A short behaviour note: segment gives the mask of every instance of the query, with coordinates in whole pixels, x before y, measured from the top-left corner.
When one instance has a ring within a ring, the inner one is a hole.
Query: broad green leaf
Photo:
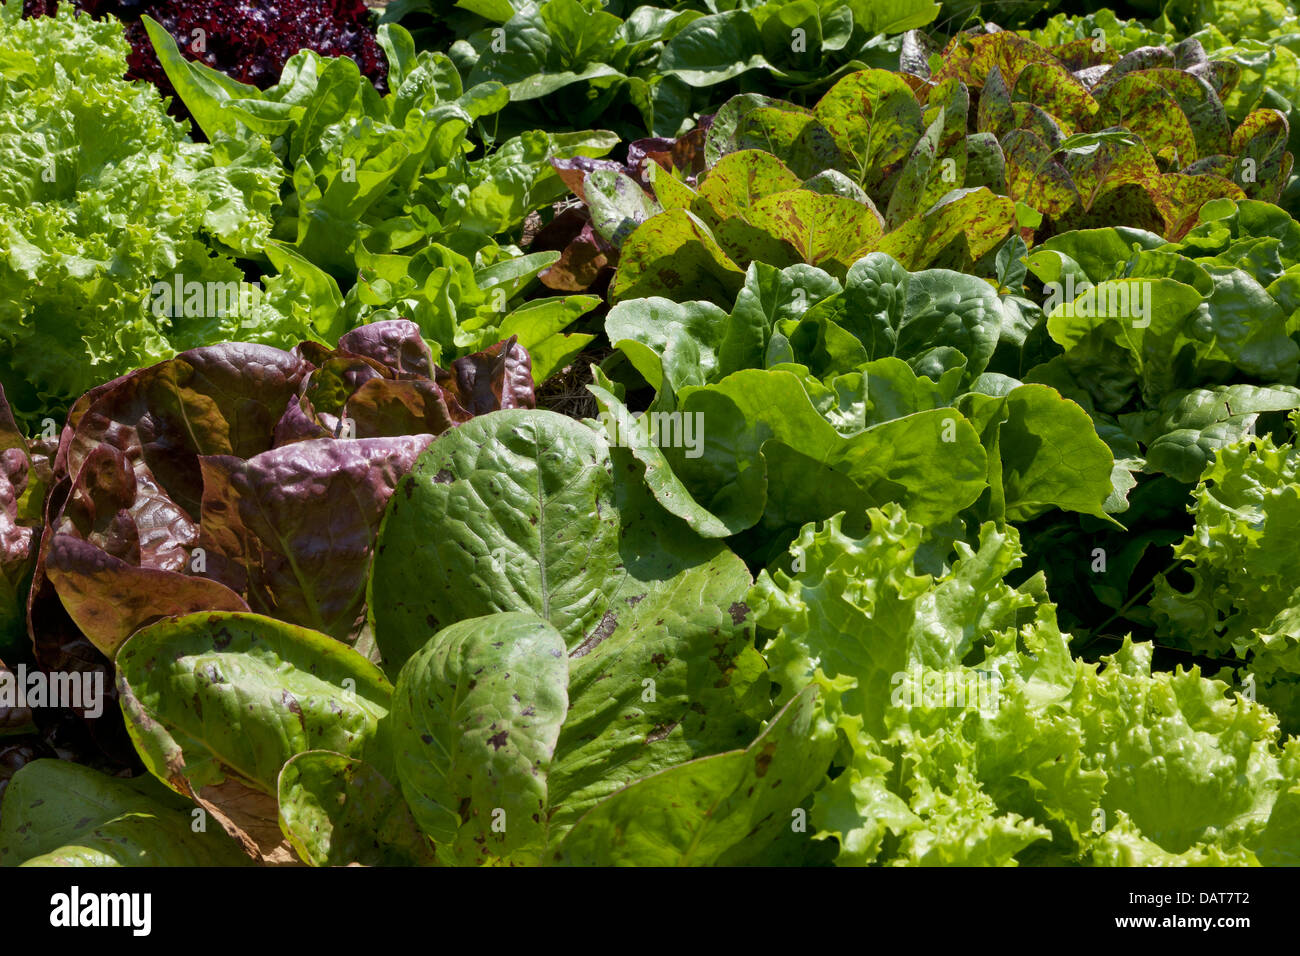
[[[947,369],[961,365],[968,383],[985,370],[996,347],[1003,320],[1002,305],[995,291],[986,281],[947,270],[934,269],[910,273],[888,255],[876,252],[861,259],[848,271],[843,295],[806,314],[803,324],[812,326],[831,313],[825,310],[834,305],[836,324],[860,343],[865,360],[894,356],[907,361],[917,372],[938,381]],[[817,361],[810,356],[807,364],[820,372]]]
[[[743,563],[719,543],[704,541],[655,502],[629,449],[610,446],[597,430],[550,412],[511,410],[472,420],[436,440],[395,494],[382,529],[369,595],[377,643],[389,668],[399,666],[442,626],[499,611],[530,611],[548,620],[563,636],[570,656],[569,709],[548,781],[552,840],[596,801],[635,778],[692,758],[734,748],[753,738],[754,719],[740,702],[758,676],[740,666],[751,637],[741,599],[750,579]]]
[[[498,23],[505,23],[515,15],[516,10],[510,0],[457,0],[455,6],[468,10],[480,16]]]
[[[723,325],[717,350],[716,380],[741,369],[762,367],[772,335],[779,321],[799,318],[810,308],[842,291],[840,283],[826,272],[800,263],[780,270],[763,262],[753,262],[749,267],[744,286],[736,297],[735,305]]]
[[[787,493],[784,487],[770,487],[763,452],[768,441],[775,441],[851,479],[862,491],[864,502],[902,501],[929,520],[943,521],[976,499],[985,486],[986,457],[969,422],[953,410],[935,410],[875,426],[845,438],[817,411],[798,376],[783,370],[741,370],[712,385],[683,389],[678,406],[682,415],[699,416],[708,428],[702,457],[691,458],[675,447],[664,450],[673,468],[695,499],[735,532],[754,526],[767,508],[767,500],[780,501]],[[797,471],[787,477],[799,481]]]
[[[148,770],[177,792],[187,795],[231,777],[262,793],[275,795],[281,767],[296,753],[324,749],[358,757],[388,707],[392,689],[377,668],[352,649],[324,635],[256,614],[223,612],[192,614],[159,622],[136,633],[119,649],[116,660],[122,704],[129,732]]]
[[[636,369],[657,392],[667,390],[668,400],[685,386],[706,384],[716,370],[720,339],[727,329],[727,315],[723,309],[709,302],[693,301],[680,303],[657,296],[624,300],[612,308],[606,316],[606,332],[611,344],[626,354]]]
[[[435,859],[431,845],[417,825],[398,787],[369,763],[328,751],[305,751],[288,760],[278,779],[279,825],[300,857],[314,866],[344,866],[354,863],[370,866],[404,866],[431,865]]]
[[[692,761],[641,779],[598,804],[581,819],[554,853],[555,863],[584,866],[680,866],[735,865],[754,859],[783,828],[791,827],[801,802],[811,793],[825,773],[835,746],[834,734],[817,725],[817,689],[810,686],[792,700],[748,748]]]
[[[562,330],[599,304],[598,297],[586,295],[572,295],[534,299],[507,314],[490,336],[494,343],[517,335],[519,345],[527,349],[532,360],[533,380],[539,384],[549,378],[572,359],[595,336],[575,333],[562,334]]]
[[[117,778],[66,760],[42,759],[26,764],[12,777],[4,796],[3,815],[0,819],[0,866],[243,866],[252,863],[239,846],[217,827],[195,832],[192,806],[147,776],[133,779]]]
[[[548,776],[568,706],[568,661],[563,637],[548,622],[530,613],[512,612],[462,620],[439,631],[404,664],[395,689],[392,716],[397,769],[402,791],[420,828],[435,842],[441,863],[473,866],[498,860],[523,863],[536,861],[546,846],[548,822]]]
[[[922,27],[934,20],[940,14],[941,4],[932,0],[851,0],[847,7],[853,12],[854,23],[868,35],[885,34],[897,34]]]
[[[643,466],[646,485],[662,507],[682,520],[695,532],[704,538],[726,538],[732,531],[720,520],[696,501],[675,474],[663,452],[654,442],[638,441],[631,443],[630,450],[634,458]],[[602,421],[629,422],[634,416],[608,388],[593,383],[587,387],[597,402]],[[597,381],[606,386],[611,385],[596,369]]]
[[[990,481],[1009,521],[1026,521],[1055,507],[1104,518],[1106,501],[1112,490],[1111,475],[1114,463],[1111,452],[1095,432],[1091,419],[1082,408],[1043,385],[1023,385],[998,398],[968,393],[957,404],[980,432],[989,451]],[[999,520],[1002,516],[999,509],[989,516]]]
[[[1155,408],[1119,417],[1123,428],[1146,445],[1146,471],[1165,473],[1182,482],[1196,483],[1218,449],[1242,439],[1252,433],[1261,413],[1290,411],[1300,406],[1300,390],[1290,386],[1259,386],[1240,384],[1175,392],[1167,396]]]
[[[773,69],[762,54],[762,40],[752,15],[746,10],[729,10],[692,21],[666,44],[659,59],[658,68],[661,72],[679,77],[691,86],[700,87],[716,85],[754,69]]]

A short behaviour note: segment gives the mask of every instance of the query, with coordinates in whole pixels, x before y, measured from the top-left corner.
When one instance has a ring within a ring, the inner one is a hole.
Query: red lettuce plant
[[[265,89],[277,83],[286,60],[303,49],[311,49],[325,56],[351,56],[369,79],[381,85],[387,76],[386,60],[376,42],[370,14],[362,0],[285,0],[272,4],[226,0],[75,0],[75,6],[98,18],[110,14],[124,21],[132,52],[128,77],[153,82],[166,95],[176,95],[160,64],[140,18],[145,14],[165,26],[187,58],[201,61],[245,83]],[[25,0],[24,9],[27,16],[52,15],[59,0]]]
[[[434,436],[489,410],[535,407],[530,356],[512,339],[436,368],[414,322],[395,320],[361,327],[345,335],[334,350],[308,342],[291,352],[250,344],[228,344],[194,349],[96,388],[74,404],[60,440],[46,503],[25,617],[36,664],[47,671],[105,671],[105,687],[113,686],[111,656],[135,630],[162,617],[209,610],[255,611],[354,643],[365,628],[365,587],[380,519],[394,487]],[[100,747],[127,757],[131,752],[113,706],[101,718],[85,721]]]

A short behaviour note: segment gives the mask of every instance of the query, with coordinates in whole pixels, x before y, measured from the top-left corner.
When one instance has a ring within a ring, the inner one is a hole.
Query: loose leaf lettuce
[[[1294,813],[1287,782],[1293,759],[1281,751],[1275,715],[1193,670],[1152,674],[1150,645],[1128,642],[1100,667],[1072,659],[1038,576],[1013,589],[1003,580],[1021,562],[1017,533],[983,525],[978,549],[961,544],[942,575],[918,573],[920,550],[929,535],[895,506],[871,512],[869,533],[857,539],[842,532],[839,517],[819,528],[807,526],[792,550],[802,571],[760,575],[752,596],[760,627],[776,631],[766,653],[785,697],[811,678],[822,690],[826,716],[839,727],[842,773],[822,786],[812,815],[821,835],[839,840],[841,863],[1008,864],[1019,862],[1117,862],[1126,845],[1140,858],[1184,855],[1183,862],[1254,861],[1256,851],[1267,855],[1272,814],[1279,830]]]

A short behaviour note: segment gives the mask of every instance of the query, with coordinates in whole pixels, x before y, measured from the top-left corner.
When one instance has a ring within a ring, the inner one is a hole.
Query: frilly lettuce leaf
[[[1294,579],[1295,562],[1300,559],[1300,544],[1294,531],[1300,523],[1300,455],[1292,445],[1276,445],[1268,435],[1248,438],[1217,450],[1214,462],[1207,466],[1194,493],[1192,532],[1175,548],[1175,554],[1189,563],[1190,590],[1165,577],[1158,578],[1151,603],[1160,633],[1201,654],[1224,659],[1226,664],[1241,666],[1240,681],[1256,688],[1260,699],[1277,710],[1288,730],[1300,728],[1300,590]]]
[[[14,21],[0,35],[0,303],[0,379],[19,418],[28,421],[61,408],[92,386],[139,365],[163,359],[191,345],[241,338],[241,321],[233,313],[161,315],[151,308],[154,283],[182,276],[184,282],[236,283],[245,278],[229,252],[246,253],[258,247],[271,232],[270,209],[278,200],[283,171],[269,150],[218,137],[212,145],[190,143],[183,128],[168,116],[154,87],[124,81],[128,48],[116,20],[95,21],[62,9],[57,17]],[[298,337],[273,309],[262,314],[262,340],[288,347]]]
[[[935,574],[920,573],[919,555],[930,534],[893,505],[867,512],[871,529],[861,538],[843,533],[840,516],[804,530],[791,549],[790,572],[762,572],[748,599],[761,630],[774,632],[764,650],[783,698],[811,681],[821,688],[825,717],[840,730],[839,775],[819,788],[812,816],[821,837],[838,840],[840,864],[988,864],[1109,862],[1251,862],[1275,852],[1294,828],[1295,760],[1279,749],[1277,717],[1194,669],[1152,673],[1150,645],[1125,643],[1100,665],[1072,659],[1039,575],[1014,588],[1005,582],[1022,560],[1016,531],[984,524],[977,549],[958,543],[952,561]]]

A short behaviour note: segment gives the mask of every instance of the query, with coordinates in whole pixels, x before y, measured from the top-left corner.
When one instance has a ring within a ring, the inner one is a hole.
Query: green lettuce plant
[[[291,278],[268,282],[263,303],[254,313],[205,308],[174,313],[154,308],[154,285],[175,279],[227,288],[246,279],[234,257],[255,254],[272,230],[271,212],[284,174],[267,146],[213,133],[211,143],[195,144],[167,113],[155,89],[123,80],[128,50],[120,24],[61,12],[57,17],[21,20],[21,3],[11,0],[0,11],[0,274],[0,384],[19,419],[32,425],[48,414],[58,420],[67,404],[96,384],[191,347],[237,338],[286,347],[305,337],[317,338],[331,331],[278,304],[293,295]]]
[[[1123,508],[1114,460],[1082,408],[1047,386],[1029,385],[988,367],[1002,345],[1015,349],[1021,306],[983,279],[939,269],[909,272],[887,255],[873,252],[850,267],[843,284],[815,267],[751,264],[730,313],[707,301],[679,303],[655,297],[622,301],[607,314],[606,335],[656,393],[647,414],[698,423],[704,437],[698,457],[681,441],[631,442],[661,503],[707,536],[745,535],[735,546],[760,563],[774,557],[802,524],[869,503],[901,502],[921,521],[940,526],[964,514],[1020,522],[1059,507],[1100,517]],[[602,376],[592,388],[609,424],[628,420],[620,388]]]
[[[842,530],[840,517],[805,527],[790,551],[796,571],[761,574],[749,599],[760,628],[773,634],[764,650],[784,700],[810,680],[822,689],[823,718],[838,730],[840,773],[819,787],[811,817],[820,837],[838,840],[837,864],[996,865],[1019,863],[1130,865],[1216,865],[1293,862],[1297,741],[1279,739],[1277,717],[1196,669],[1152,672],[1150,644],[1125,642],[1100,665],[1073,659],[1039,575],[1013,588],[1004,580],[1021,558],[1017,532],[985,524],[976,546],[960,545],[938,572],[921,572],[928,530],[895,505],[870,512],[868,533],[857,537]]]
[[[1276,445],[1268,436],[1245,438],[1217,450],[1213,462],[1207,466],[1194,493],[1194,529],[1173,549],[1176,556],[1187,564],[1191,587],[1180,586],[1163,576],[1156,581],[1151,603],[1160,636],[1238,669],[1236,679],[1279,715],[1287,731],[1300,726],[1300,633],[1295,620],[1300,599],[1291,580],[1296,548],[1297,454],[1292,444]]]
[[[674,136],[697,114],[737,91],[759,87],[773,91],[819,92],[844,74],[897,56],[898,40],[885,38],[930,23],[940,8],[929,0],[896,0],[890,3],[837,3],[803,0],[735,4],[707,2],[669,6],[588,0],[463,0],[450,8],[419,1],[392,4],[383,18],[387,23],[401,20],[423,35],[445,45],[450,34],[449,55],[471,82],[500,81],[509,89],[511,103],[498,118],[507,136],[542,119],[547,129],[575,129],[598,121],[617,129],[627,140],[642,135]],[[437,26],[421,31],[418,24],[432,18]]]

